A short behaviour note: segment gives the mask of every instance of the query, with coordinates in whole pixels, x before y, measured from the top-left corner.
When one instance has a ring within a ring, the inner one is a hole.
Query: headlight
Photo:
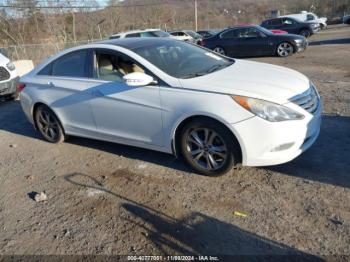
[[[258,99],[248,97],[238,96],[232,96],[233,99],[240,105],[252,113],[262,118],[271,122],[277,122],[291,120],[299,120],[304,118],[305,116],[291,109],[281,105],[266,101]]]
[[[300,44],[304,42],[304,40],[300,39],[295,39],[294,41],[298,44]]]
[[[11,71],[15,70],[15,66],[12,62],[8,62],[10,63],[7,63],[6,67]]]

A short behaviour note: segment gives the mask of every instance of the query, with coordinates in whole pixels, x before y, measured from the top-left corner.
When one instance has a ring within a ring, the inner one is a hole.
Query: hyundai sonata
[[[260,166],[280,164],[292,160],[312,145],[319,134],[321,109],[320,98],[314,85],[307,77],[295,71],[278,66],[229,58],[192,44],[176,40],[157,38],[132,38],[128,39],[112,40],[77,47],[66,50],[50,58],[21,79],[18,87],[21,92],[21,105],[29,120],[48,142],[60,143],[69,135],[91,138],[135,146],[182,156],[189,165],[197,172],[213,176],[225,173],[238,163],[248,166]]]

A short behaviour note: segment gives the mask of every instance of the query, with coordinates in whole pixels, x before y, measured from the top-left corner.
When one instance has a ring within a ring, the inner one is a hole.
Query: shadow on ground
[[[288,163],[279,166],[265,167],[265,169],[288,175],[321,182],[343,187],[350,188],[350,118],[341,116],[325,115],[322,118],[322,124],[320,136],[316,142],[311,148],[296,159]],[[191,171],[183,162],[170,155],[149,150],[89,139],[71,137],[67,142],[73,144],[111,153],[133,159],[136,159],[179,170],[189,172]],[[22,110],[18,101],[0,103],[0,129],[11,133],[34,138],[41,138],[26,118]]]
[[[309,44],[310,46],[321,45],[325,45],[342,44],[350,44],[350,38],[343,38],[341,39],[336,39],[324,40],[310,41]]]
[[[135,234],[138,230],[143,233],[156,249],[158,253],[165,255],[206,255],[206,254],[223,256],[228,255],[235,257],[223,257],[222,261],[232,261],[232,259],[244,261],[323,261],[321,258],[299,251],[292,247],[282,244],[243,230],[236,226],[198,212],[193,212],[186,216],[179,219],[171,217],[159,211],[153,209],[130,199],[103,187],[101,183],[93,177],[84,174],[75,173],[64,176],[64,179],[74,185],[86,189],[90,189],[99,190],[109,194],[123,203],[121,206],[128,215],[126,216],[121,216],[124,222],[131,224]]]

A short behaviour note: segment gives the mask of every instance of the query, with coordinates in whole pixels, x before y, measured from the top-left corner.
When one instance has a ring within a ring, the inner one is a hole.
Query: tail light
[[[205,45],[205,41],[203,40],[199,40],[198,43],[198,45],[203,46]]]
[[[25,84],[23,83],[17,83],[17,91],[20,92],[25,88]]]

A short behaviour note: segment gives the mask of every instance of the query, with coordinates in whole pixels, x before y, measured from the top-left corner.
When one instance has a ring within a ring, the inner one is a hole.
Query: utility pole
[[[75,22],[75,18],[74,9],[72,12],[72,23],[73,37],[75,44],[76,42],[76,33]]]
[[[194,9],[195,23],[195,31],[198,31],[198,19],[197,4],[197,0],[194,0]]]

